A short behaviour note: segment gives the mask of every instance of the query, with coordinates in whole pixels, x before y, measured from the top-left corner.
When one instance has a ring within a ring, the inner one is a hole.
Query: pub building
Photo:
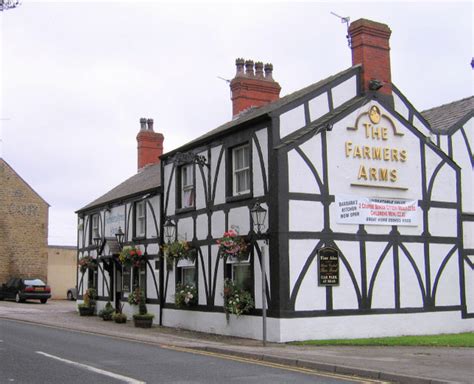
[[[149,311],[155,313],[154,324],[278,342],[309,339],[348,338],[460,332],[474,330],[474,267],[472,179],[473,153],[473,97],[419,113],[391,80],[389,39],[392,31],[384,24],[360,18],[349,26],[353,66],[280,99],[280,86],[273,77],[273,65],[237,58],[235,76],[230,83],[233,119],[177,149],[162,154],[162,136],[143,126],[152,144],[139,146],[139,152],[154,151],[149,158],[154,164],[79,211],[79,260],[87,254],[98,261],[98,268],[77,276],[81,293],[90,285],[98,288],[100,308],[109,299],[130,315],[133,310],[126,300],[135,285],[145,292]],[[127,268],[119,263],[118,254],[126,245],[134,245],[146,257],[140,267]]]

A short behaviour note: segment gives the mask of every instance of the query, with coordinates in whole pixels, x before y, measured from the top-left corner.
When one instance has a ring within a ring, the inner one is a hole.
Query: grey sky
[[[298,3],[246,2],[210,3],[114,2],[34,2],[25,0],[19,8],[0,14],[1,52],[0,154],[50,205],[49,244],[74,245],[76,241],[76,210],[98,197],[136,172],[136,139],[140,117],[155,118],[155,130],[164,133],[166,152],[231,119],[231,104],[228,84],[216,77],[233,78],[236,57],[274,63],[274,77],[282,87],[282,96],[351,66],[351,53],[347,45],[345,26],[330,11],[355,20],[362,17],[385,23],[392,29],[391,46],[392,80],[419,111],[473,95],[473,72],[470,66],[473,55],[473,2],[306,2]]]

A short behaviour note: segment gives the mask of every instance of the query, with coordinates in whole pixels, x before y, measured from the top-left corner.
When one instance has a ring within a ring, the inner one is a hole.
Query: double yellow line
[[[236,356],[200,350],[191,348],[166,345],[160,345],[161,348],[172,350],[189,353],[214,357],[229,360],[246,363],[268,367],[289,371],[322,377],[326,377],[336,379],[360,383],[372,383],[385,384],[390,382],[366,378],[363,379],[352,376],[326,372],[300,367],[296,367],[275,363]]]

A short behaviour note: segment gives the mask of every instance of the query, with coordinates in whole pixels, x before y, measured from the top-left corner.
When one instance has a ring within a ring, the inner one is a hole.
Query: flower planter
[[[94,314],[95,308],[93,307],[78,307],[80,317],[81,316],[93,316]]]
[[[134,315],[133,318],[134,323],[135,327],[142,328],[150,328],[152,327],[153,319],[154,316],[152,315]]]

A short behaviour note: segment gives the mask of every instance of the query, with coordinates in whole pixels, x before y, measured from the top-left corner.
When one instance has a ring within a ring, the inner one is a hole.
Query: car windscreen
[[[42,280],[38,279],[33,279],[29,280],[24,280],[24,284],[27,286],[44,286],[45,284]]]

